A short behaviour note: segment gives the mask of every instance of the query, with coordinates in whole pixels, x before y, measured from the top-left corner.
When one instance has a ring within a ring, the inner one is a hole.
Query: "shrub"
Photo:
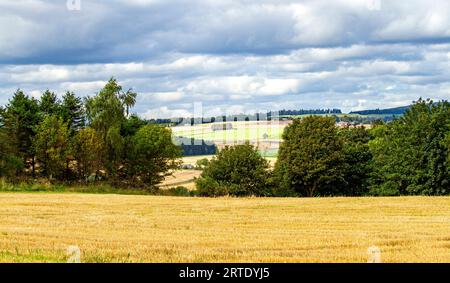
[[[210,196],[215,197],[228,195],[230,193],[228,188],[223,184],[219,182],[208,176],[206,176],[196,180],[196,186],[198,195],[203,196]]]
[[[202,158],[204,159],[197,160],[196,165],[196,169],[200,169],[200,170],[205,168],[209,163],[209,160],[206,158]]]
[[[256,148],[247,143],[243,145],[227,146],[218,153],[208,164],[204,169],[200,177],[196,182],[197,190],[200,195],[211,196],[233,195],[236,196],[247,196],[251,195],[260,196],[269,195],[271,192],[269,182],[270,173],[268,161],[259,154]]]
[[[178,186],[176,187],[171,188],[164,190],[160,190],[160,194],[162,195],[171,196],[181,196],[188,197],[197,195],[195,191],[192,191],[183,186]]]
[[[373,196],[398,196],[399,194],[398,188],[398,184],[392,181],[388,181],[388,182],[381,184],[383,185],[373,187],[370,189],[369,194]]]

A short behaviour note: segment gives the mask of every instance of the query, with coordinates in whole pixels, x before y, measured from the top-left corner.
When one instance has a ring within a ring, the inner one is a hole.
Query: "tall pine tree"
[[[60,116],[63,120],[68,125],[69,129],[71,135],[83,128],[85,124],[85,114],[83,105],[83,101],[72,92],[69,91],[64,94],[60,108]]]
[[[34,149],[32,145],[36,132],[36,128],[38,125],[40,120],[39,113],[39,106],[36,100],[25,95],[23,91],[19,89],[15,93],[4,111],[4,125],[5,131],[13,146],[17,156],[21,158],[24,164],[31,167],[34,176],[35,168],[35,158]]]

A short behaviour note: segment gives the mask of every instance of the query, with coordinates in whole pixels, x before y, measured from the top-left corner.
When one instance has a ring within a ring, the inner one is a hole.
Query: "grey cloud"
[[[447,1],[434,1],[433,5],[426,1],[381,1],[380,10],[369,9],[368,3],[374,0],[348,1],[143,1],[118,1],[82,0],[82,11],[67,11],[64,1],[41,1],[21,0],[14,4],[4,0],[0,4],[1,25],[9,27],[0,31],[0,62],[11,64],[47,63],[62,64],[123,62],[149,60],[167,53],[232,54],[251,54],[262,55],[285,54],[300,48],[313,47],[351,46],[356,44],[407,43],[439,43],[450,42],[450,20],[447,16],[450,7]]]
[[[148,117],[156,113],[167,117],[189,112],[194,102],[202,102],[206,111],[213,113],[258,109],[338,107],[348,110],[375,107],[387,107],[407,104],[418,97],[449,98],[450,56],[450,21],[448,15],[450,4],[446,1],[381,1],[380,7],[372,6],[375,0],[335,1],[206,0],[202,1],[124,0],[105,1],[95,0],[82,0],[82,11],[68,11],[64,0],[52,1],[27,0],[13,1],[0,0],[0,103],[4,104],[18,87],[36,96],[47,88],[54,90],[60,94],[67,90],[72,90],[83,96],[95,93],[111,76],[115,76],[127,88],[131,87],[140,93],[135,111]]]

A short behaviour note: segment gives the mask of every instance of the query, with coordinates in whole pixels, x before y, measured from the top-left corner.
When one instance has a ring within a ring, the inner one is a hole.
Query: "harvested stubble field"
[[[198,170],[176,170],[171,176],[167,176],[163,182],[158,186],[162,189],[172,188],[174,187],[181,186],[185,187],[190,190],[194,190],[195,188],[195,178],[199,177],[202,171]]]
[[[31,193],[0,193],[0,262],[66,262],[66,250],[69,245],[77,245],[81,250],[81,262],[367,262],[367,247],[374,245],[380,247],[382,262],[450,262],[450,197],[336,198],[196,198],[114,195]]]

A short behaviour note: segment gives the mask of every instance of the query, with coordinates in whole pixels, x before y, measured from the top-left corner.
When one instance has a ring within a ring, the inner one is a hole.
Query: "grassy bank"
[[[189,196],[195,194],[182,187],[177,187],[161,189],[153,189],[153,190],[138,188],[120,188],[111,186],[107,184],[72,184],[68,185],[64,184],[34,183],[28,183],[24,182],[16,184],[9,183],[3,180],[0,180],[0,192],[13,193],[78,193],[101,194],[139,195],[155,195],[178,196]]]

